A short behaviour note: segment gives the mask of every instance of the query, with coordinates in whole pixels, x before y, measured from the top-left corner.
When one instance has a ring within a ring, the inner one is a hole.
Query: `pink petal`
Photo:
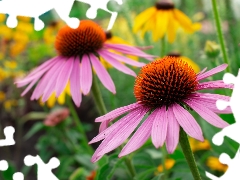
[[[30,83],[26,89],[22,92],[21,96],[24,96],[35,84],[38,80],[39,79],[36,79]]]
[[[99,50],[98,52],[107,62],[120,71],[121,71],[126,74],[132,75],[132,76],[136,77],[136,75],[134,71],[130,69],[126,66],[122,64],[118,61],[114,59],[112,59],[112,57],[107,54],[106,55],[106,50]]]
[[[232,113],[231,107],[229,105],[227,108],[223,110],[219,110],[216,105],[216,101],[218,100],[213,99],[209,99],[198,97],[191,97],[191,99],[195,101],[199,104],[201,104],[207,108],[208,108],[214,112],[217,113],[224,114],[228,114]]]
[[[112,53],[113,52],[106,51],[105,52],[108,56],[112,57],[112,58],[125,63],[133,66],[140,67],[141,67],[145,65],[145,63],[140,63],[142,62],[135,61],[131,59],[121,55]]]
[[[108,90],[114,94],[116,93],[115,85],[114,84],[108,72],[107,71],[96,57],[94,54],[90,54],[90,59],[94,69],[95,69],[97,75],[99,79],[102,83]]]
[[[78,58],[76,58],[74,62],[72,72],[70,76],[70,87],[72,98],[76,106],[79,107],[81,103],[82,99],[81,89],[80,82],[80,59]]]
[[[103,146],[102,148],[98,147],[101,149],[98,154],[100,156],[105,154],[113,150],[122,144],[131,134],[140,122],[145,115],[148,110],[149,109],[143,108],[142,107],[142,111],[136,116],[130,120],[128,121],[130,122],[126,123],[122,126],[117,128],[110,133],[104,140],[100,146],[102,145]]]
[[[222,81],[224,80],[218,80],[216,81],[211,81],[200,83],[199,84],[197,88],[197,90],[210,89],[226,88],[233,89],[234,87],[234,85],[232,84],[226,84]]]
[[[120,44],[112,44],[106,43],[105,42],[104,47],[108,49],[112,49],[118,51],[122,53],[136,56],[145,58],[146,59],[151,61],[152,60],[157,56],[150,55],[145,53],[137,48],[136,48],[132,46]]]
[[[44,90],[42,98],[42,102],[46,102],[48,99],[52,94],[55,90],[55,87],[57,82],[57,78],[64,67],[67,61],[65,61],[67,60],[63,61],[59,67],[60,68],[56,70],[49,79],[47,85]]]
[[[101,123],[99,129],[99,133],[100,133],[107,129],[108,127],[108,125],[110,121],[108,120],[109,121],[105,121]]]
[[[208,99],[221,100],[230,101],[230,97],[228,96],[216,94],[206,93],[195,93],[191,95],[193,95],[199,97],[203,99]]]
[[[198,73],[197,72],[197,76],[198,76],[204,73],[207,69],[207,68],[206,66],[203,70]]]
[[[85,95],[86,95],[90,92],[92,84],[92,71],[90,61],[88,56],[87,55],[83,55],[82,59],[81,60],[81,66],[80,71],[81,75],[80,84],[82,85],[80,85],[82,89],[82,93]]]
[[[213,75],[222,71],[226,69],[228,65],[227,64],[223,64],[221,65],[216,67],[202,74],[199,74],[197,77],[197,79],[198,81],[204,79]]]
[[[201,116],[201,117],[214,126],[219,128],[223,128],[229,125],[228,123],[224,121],[216,114],[209,109],[200,104],[195,101],[191,100],[185,100],[184,102],[187,104]]]
[[[154,120],[152,128],[151,137],[152,135],[152,141],[155,147],[158,148],[162,146],[163,146],[164,142],[166,138],[168,122],[166,107],[164,106],[160,108],[157,108],[151,115],[153,116]]]
[[[172,106],[171,108],[170,106],[168,109],[168,124],[166,140],[166,147],[169,154],[170,152],[170,154],[174,152],[178,144],[179,140],[180,127],[178,122],[173,112]]]
[[[111,132],[117,128],[120,128],[118,127],[122,126],[127,123],[132,119],[137,116],[141,111],[142,113],[142,107],[139,107],[139,108],[132,110],[130,113],[123,117],[108,128],[106,129],[100,133],[89,142],[89,144],[91,144],[99,141],[106,138],[107,137],[108,137]],[[107,122],[109,122],[108,120]]]
[[[58,76],[56,83],[55,90],[56,88],[56,97],[60,96],[60,95],[63,91],[65,89],[70,77],[72,71],[74,60],[76,58],[72,57],[70,58],[69,58],[66,62],[59,75]]]
[[[39,99],[44,92],[44,91],[46,87],[49,82],[49,80],[53,75],[55,72],[59,70],[59,69],[65,61],[66,60],[61,59],[59,60],[58,60],[54,66],[50,68],[42,78],[36,87],[31,97],[31,100],[38,99]]]
[[[155,116],[151,116],[152,114],[142,123],[142,124],[134,134],[128,142],[124,147],[120,153],[119,156],[120,157],[124,156],[131,153],[132,152],[140,148],[147,140],[150,137],[153,123]]]
[[[109,120],[112,120],[121,115],[129,111],[137,108],[143,106],[139,103],[134,103],[132,104],[118,108],[104,115],[97,118],[96,118],[95,122],[101,122]]]
[[[198,124],[194,118],[189,112],[179,105],[178,104],[174,104],[173,107],[173,112],[177,120],[180,125],[188,135],[192,137],[201,141],[204,141],[201,128]]]

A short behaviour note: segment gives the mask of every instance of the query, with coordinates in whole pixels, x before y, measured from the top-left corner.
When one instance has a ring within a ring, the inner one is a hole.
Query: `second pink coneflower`
[[[232,113],[229,107],[222,111],[218,110],[216,106],[216,100],[221,99],[228,101],[230,97],[222,95],[198,92],[200,90],[222,88],[233,88],[233,86],[224,84],[222,80],[205,82],[199,82],[223,70],[227,67],[226,63],[208,71],[204,70],[197,74],[194,71],[187,63],[176,57],[168,57],[168,56],[145,65],[141,70],[135,81],[134,92],[137,102],[114,110],[96,119],[96,122],[101,122],[100,133],[89,143],[94,143],[103,140],[95,152],[92,158],[92,162],[96,162],[105,154],[113,150],[122,144],[133,132],[140,123],[145,115],[149,113],[147,119],[143,121],[141,125],[126,144],[118,156],[120,157],[124,156],[136,150],[142,146],[150,136],[155,147],[160,148],[165,142],[168,153],[173,153],[177,146],[179,139],[180,127],[190,136],[198,140],[204,141],[202,129],[188,110],[192,109],[198,113],[201,117],[214,126],[220,128],[225,128],[228,124],[219,117],[216,113]],[[108,124],[116,118],[128,112],[129,113],[109,127]]]
[[[127,54],[145,58],[151,61],[154,57],[143,52],[137,48],[131,46],[120,44],[111,44],[105,42],[106,38],[104,31],[95,22],[88,20],[82,20],[79,27],[76,29],[72,29],[67,26],[63,27],[58,33],[55,44],[56,49],[59,55],[47,61],[34,70],[22,80],[16,82],[18,87],[22,87],[28,85],[22,95],[25,95],[36,83],[37,85],[30,99],[32,100],[41,98],[44,103],[54,92],[58,98],[65,88],[68,82],[70,82],[71,93],[73,100],[77,106],[80,106],[82,95],[88,94],[92,85],[92,66],[95,71],[99,79],[106,88],[113,93],[116,92],[114,83],[107,71],[99,61],[99,57],[101,57],[119,71],[129,75],[136,76],[135,72],[122,63],[140,67],[145,63],[137,62],[127,57],[112,52],[112,50],[125,54]]]

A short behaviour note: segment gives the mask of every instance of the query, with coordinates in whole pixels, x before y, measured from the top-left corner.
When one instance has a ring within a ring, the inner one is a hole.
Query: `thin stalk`
[[[221,26],[221,22],[217,6],[217,4],[216,0],[212,0],[213,13],[214,15],[215,23],[217,31],[218,37],[219,42],[221,47],[221,51],[223,56],[224,63],[227,63],[228,65],[227,69],[225,70],[228,72],[232,71],[230,69],[230,63],[228,59],[226,48],[224,40],[224,38]]]
[[[160,57],[164,57],[166,54],[166,40],[165,35],[161,40],[161,46]]]
[[[68,96],[67,98],[67,103],[71,113],[73,117],[73,119],[79,132],[80,132],[83,138],[83,140],[82,138],[83,144],[89,153],[90,154],[92,154],[94,151],[90,145],[88,144],[88,140],[86,134],[86,133],[81,122],[80,118],[79,118],[74,106],[70,98]]]
[[[95,103],[100,114],[101,115],[103,115],[107,113],[106,107],[103,100],[100,89],[98,85],[97,80],[95,76],[93,76],[93,81],[91,90],[92,92]]]
[[[165,175],[162,176],[162,180],[166,180],[167,178],[166,168],[165,164],[166,160],[166,154],[167,156],[165,149],[165,147],[163,147],[161,148],[162,154],[162,160],[163,174]]]
[[[99,87],[95,76],[93,78],[92,88],[91,89],[95,103],[100,114],[103,115],[107,113],[106,107],[102,98],[101,92]],[[136,174],[135,169],[129,157],[126,157],[124,160],[127,167],[133,179]],[[122,146],[119,147],[122,149]]]
[[[194,180],[201,180],[200,174],[196,164],[194,156],[189,143],[187,134],[185,132],[181,127],[180,134],[180,144],[182,148],[182,150],[183,152],[187,162],[189,166],[191,171],[194,178]]]

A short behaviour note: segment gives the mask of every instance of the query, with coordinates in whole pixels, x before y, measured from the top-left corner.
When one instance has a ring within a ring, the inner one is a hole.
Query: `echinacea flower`
[[[182,55],[178,52],[172,52],[167,55],[168,56],[176,57],[181,59],[185,62],[190,66],[191,66],[195,73],[196,73],[200,72],[200,68],[194,61],[187,57]]]
[[[60,108],[62,109],[58,109],[52,112],[48,115],[44,121],[44,124],[47,126],[55,126],[64,120],[68,117],[70,112],[69,112],[68,108]]]
[[[156,41],[159,39],[163,38],[163,37],[166,33],[168,37],[168,41],[171,43],[175,40],[176,36],[176,33],[179,28],[179,27],[183,28],[185,32],[189,33],[193,33],[201,28],[201,25],[198,23],[192,23],[192,21],[182,12],[174,7],[174,4],[169,0],[161,0],[157,2],[156,2],[155,6],[147,9],[141,13],[136,17],[133,29],[133,32],[136,33],[139,31],[142,31],[142,36],[144,36],[147,31],[152,31],[153,35],[153,40]]]
[[[227,101],[231,98],[223,95],[197,92],[200,90],[222,88],[233,88],[233,85],[227,85],[221,80],[205,82],[199,82],[202,80],[226,69],[226,64],[221,65],[208,71],[204,70],[197,74],[194,71],[187,63],[176,57],[164,57],[164,58],[156,60],[144,66],[141,70],[135,81],[134,92],[137,102],[114,110],[96,119],[96,122],[101,122],[100,133],[88,143],[91,144],[103,140],[95,152],[92,158],[92,162],[96,162],[105,154],[113,150],[122,144],[132,133],[141,122],[144,116],[149,112],[149,116],[144,121],[121,151],[119,157],[124,156],[136,150],[142,146],[150,136],[155,147],[160,148],[166,141],[166,148],[169,153],[173,153],[176,148],[179,141],[179,133],[181,128],[190,136],[200,141],[204,141],[202,129],[188,110],[190,108],[198,113],[204,119],[209,123],[216,127],[221,128],[228,126],[228,123],[222,120],[216,113],[232,113],[229,107],[222,111],[218,110],[216,106],[216,102],[219,98]],[[108,124],[118,117],[128,112],[129,113],[109,127]]]
[[[105,34],[99,25],[92,21],[88,20],[82,20],[78,28],[72,30],[70,27],[66,26],[59,30],[56,38],[55,47],[59,55],[47,61],[34,70],[22,80],[16,82],[18,87],[28,86],[22,94],[23,97],[37,82],[37,85],[31,97],[31,100],[42,98],[43,103],[55,92],[58,98],[65,88],[68,82],[70,82],[70,88],[73,101],[78,106],[80,106],[82,94],[87,95],[90,91],[92,84],[92,67],[93,67],[99,79],[106,88],[113,93],[115,93],[115,86],[110,76],[99,60],[99,57],[101,57],[118,70],[129,75],[136,76],[135,72],[120,62],[139,67],[143,66],[145,63],[137,62],[124,56],[111,52],[111,50],[117,51],[121,53],[133,55],[145,58],[146,59],[151,60],[155,57],[147,54],[136,48],[131,46],[125,45],[105,43]]]

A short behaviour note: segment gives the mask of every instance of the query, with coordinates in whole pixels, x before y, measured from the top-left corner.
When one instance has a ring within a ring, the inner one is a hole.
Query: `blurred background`
[[[93,178],[96,171],[96,164],[89,163],[91,156],[81,144],[82,135],[78,131],[73,121],[73,117],[68,111],[68,106],[64,103],[71,100],[68,94],[60,99],[53,98],[48,102],[44,104],[40,101],[30,101],[32,90],[23,97],[20,96],[23,89],[17,89],[13,82],[18,79],[24,77],[30,70],[56,55],[54,43],[57,32],[65,23],[61,21],[55,11],[48,11],[39,18],[45,22],[45,29],[36,32],[33,28],[34,19],[18,16],[18,26],[13,29],[7,28],[6,23],[7,15],[0,14],[0,132],[0,138],[4,139],[3,129],[7,126],[13,126],[16,131],[14,135],[16,142],[15,146],[0,147],[0,160],[4,159],[8,161],[9,167],[7,171],[0,172],[0,179],[10,180],[15,172],[22,172],[25,176],[25,180],[36,180],[37,166],[28,167],[24,165],[23,160],[26,155],[39,155],[46,164],[54,156],[60,160],[61,164],[54,172],[60,180],[89,179]],[[168,43],[165,48],[166,55],[173,52],[178,53],[190,59],[202,69],[206,67],[210,69],[224,62],[219,47],[210,0],[196,0],[192,1],[174,0],[175,7],[181,10],[194,22],[199,22],[202,26],[201,30],[191,34],[186,34],[180,29],[177,34],[176,40],[172,43]],[[108,6],[110,10],[119,12],[118,17],[111,31],[112,35],[120,38],[130,45],[139,46],[147,46],[152,45],[154,47],[145,51],[160,57],[161,47],[160,41],[153,42],[151,32],[147,32],[143,38],[138,34],[134,34],[132,30],[135,17],[147,8],[155,5],[155,0],[144,1],[140,0],[125,0],[122,6],[113,1],[109,2]],[[198,115],[194,114],[203,129],[204,135],[208,141],[201,143],[190,140],[198,165],[203,176],[205,170],[217,175],[221,175],[227,170],[227,166],[220,163],[217,159],[222,152],[226,152],[233,158],[239,145],[227,137],[221,147],[214,146],[211,141],[213,135],[219,130],[206,123]],[[236,75],[240,64],[239,37],[240,21],[240,0],[222,0],[217,1],[222,22],[222,26],[232,71]],[[100,84],[102,94],[108,111],[136,102],[133,94],[134,78],[108,67],[109,72],[115,84],[117,92],[114,96]],[[162,172],[161,153],[159,149],[155,149],[150,141],[133,155],[133,162],[137,169],[139,175],[138,179],[152,179]],[[99,124],[94,122],[95,118],[99,116],[91,94],[84,96],[80,108],[75,107],[90,141],[98,132]],[[168,160],[165,165],[169,172],[169,179],[186,179],[191,180],[192,177],[180,148],[178,148],[173,155],[168,155]],[[98,178],[107,179],[105,173],[112,173],[111,179],[129,179],[125,172],[124,165],[118,162],[114,154],[107,159],[108,164]],[[86,12],[90,6],[76,1],[69,16],[87,20]],[[96,22],[106,29],[111,15],[99,8]],[[45,120],[50,116],[61,119],[61,123],[50,126]],[[232,124],[234,120],[232,115],[220,115],[225,120]],[[217,90],[218,93],[230,95],[230,91]],[[222,79],[223,73],[219,73],[213,79]],[[144,59],[134,59],[146,62]],[[139,68],[133,68],[137,73]],[[146,169],[151,170],[147,175]],[[98,144],[92,145],[95,149]]]

